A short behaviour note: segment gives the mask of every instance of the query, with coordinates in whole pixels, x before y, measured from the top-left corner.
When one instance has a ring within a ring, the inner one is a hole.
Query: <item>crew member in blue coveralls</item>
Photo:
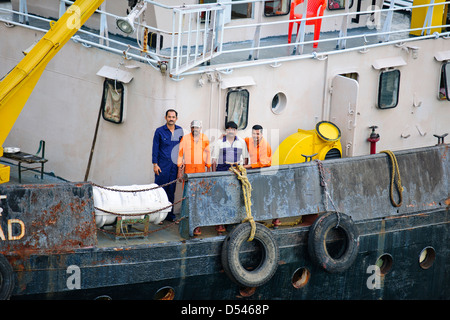
[[[166,124],[156,129],[153,140],[152,156],[153,170],[155,174],[155,184],[162,185],[168,183],[177,179],[177,170],[178,172],[177,162],[179,143],[184,134],[183,129],[175,124],[178,118],[176,110],[170,109],[166,111],[165,119]],[[174,201],[176,183],[173,183],[162,188],[167,192],[168,199],[172,204]],[[165,220],[172,221],[177,221],[172,207]]]

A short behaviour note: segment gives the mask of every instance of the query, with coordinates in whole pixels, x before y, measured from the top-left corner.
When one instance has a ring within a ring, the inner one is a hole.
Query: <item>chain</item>
[[[335,228],[338,228],[340,221],[340,215],[335,204],[328,191],[327,186],[325,179],[325,174],[322,162],[320,160],[316,159],[315,161],[317,162],[319,171],[320,181],[320,186],[324,188],[325,196],[326,194],[325,203],[325,208],[327,212],[328,210],[328,203],[327,198],[329,199],[337,215],[337,224]]]
[[[132,216],[137,216],[153,214],[169,208],[181,202],[187,198],[185,196],[179,200],[169,205],[159,209],[152,211],[142,213],[130,214],[122,214],[110,211],[100,208],[94,206],[94,209],[106,213],[117,216],[123,216],[121,217]],[[96,184],[92,182],[91,183],[93,186],[110,191],[119,192],[126,192],[130,193],[143,192],[154,190],[159,188],[163,188],[178,181],[178,179],[169,182],[165,184],[159,185],[155,187],[148,188],[136,190],[124,190],[107,187]],[[147,235],[158,231],[163,230],[180,221],[186,217],[181,217],[181,218],[168,225],[155,230],[149,231],[146,232],[142,231],[142,235]],[[100,231],[107,233],[116,235],[116,232],[108,231],[100,228],[96,228]]]
[[[159,188],[163,188],[178,181],[178,179],[176,179],[174,180],[169,182],[165,184],[164,184],[149,188],[136,190],[128,190],[116,189],[99,185],[95,184],[96,183],[91,182],[92,185],[96,187],[110,191],[121,192],[127,192],[131,193],[140,192],[144,192],[154,190]]]

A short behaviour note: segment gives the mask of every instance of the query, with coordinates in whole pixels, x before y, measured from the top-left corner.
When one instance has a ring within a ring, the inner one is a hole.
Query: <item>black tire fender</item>
[[[328,272],[333,273],[339,273],[348,269],[354,262],[357,256],[359,249],[359,233],[351,217],[343,213],[329,212],[316,219],[309,229],[308,242],[308,252],[312,260]],[[333,257],[328,253],[326,244],[328,232],[337,226],[342,231],[345,236],[345,246],[338,257]]]
[[[256,223],[256,229],[253,241],[258,241],[263,249],[263,256],[261,261],[257,267],[253,270],[246,270],[239,260],[239,253],[242,244],[248,240],[251,229],[250,223],[244,223],[235,227],[225,239],[223,245],[221,258],[223,267],[225,272],[232,281],[237,284],[244,287],[258,287],[264,284],[270,280],[277,270],[279,259],[279,250],[278,245],[271,232],[268,228],[259,223]]]
[[[0,300],[8,300],[11,296],[13,290],[15,286],[15,281],[14,272],[10,264],[6,258],[2,255],[0,253]]]

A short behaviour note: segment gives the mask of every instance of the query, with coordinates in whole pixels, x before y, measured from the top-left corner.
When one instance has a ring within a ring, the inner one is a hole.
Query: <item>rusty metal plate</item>
[[[356,221],[430,210],[444,207],[449,193],[449,165],[448,146],[443,146],[421,148],[412,150],[395,152],[398,162],[403,189],[403,205],[399,208],[393,206],[390,200],[391,164],[386,154],[371,155],[342,159],[326,160],[321,163],[326,189],[321,184],[319,167],[317,162],[312,162],[258,169],[246,171],[253,189],[251,196],[251,213],[256,221],[277,218],[293,217],[327,211],[338,211],[348,214]],[[240,182],[232,172],[215,172],[188,175],[184,188],[182,211],[182,216],[190,218],[181,221],[180,230],[183,236],[192,236],[195,227],[239,223],[247,216]]]
[[[70,251],[80,248],[94,246],[97,241],[92,195],[92,185],[83,183],[62,183],[64,184],[41,185],[14,185],[0,186],[0,253],[10,255],[19,255],[39,253],[53,253]]]

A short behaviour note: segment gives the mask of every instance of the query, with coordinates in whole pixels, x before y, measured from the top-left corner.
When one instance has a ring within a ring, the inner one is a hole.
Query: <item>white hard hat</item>
[[[193,120],[191,123],[191,127],[202,127],[202,122],[199,120]]]

